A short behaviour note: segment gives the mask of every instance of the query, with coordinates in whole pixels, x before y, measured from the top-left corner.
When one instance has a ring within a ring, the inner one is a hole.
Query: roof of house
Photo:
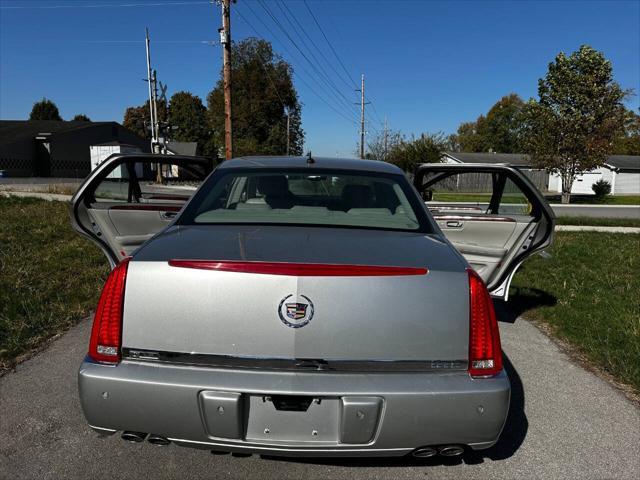
[[[167,149],[175,154],[180,155],[184,155],[193,156],[197,155],[197,146],[198,146],[197,142],[167,142]]]
[[[526,166],[530,165],[530,160],[528,155],[524,154],[516,154],[477,152],[456,152],[446,151],[445,154],[454,159],[464,163],[485,163],[489,164],[496,163],[507,163],[519,166]]]
[[[53,134],[77,129],[90,128],[97,125],[112,124],[116,124],[116,122],[98,122],[39,120],[35,121],[27,120],[0,120],[0,144],[11,144],[17,141],[28,139],[32,139],[41,134]]]
[[[475,152],[454,152],[448,151],[443,153],[456,161],[467,163],[507,163],[516,166],[531,166],[530,156],[524,154],[518,154]],[[640,156],[628,155],[612,155],[607,158],[605,164],[622,171],[640,171]]]
[[[640,172],[640,155],[610,155],[607,160],[606,163],[622,171],[636,171]]]

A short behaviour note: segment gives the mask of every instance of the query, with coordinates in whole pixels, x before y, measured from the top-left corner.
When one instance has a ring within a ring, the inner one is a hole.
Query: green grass
[[[630,218],[595,218],[583,216],[561,216],[556,218],[556,225],[572,225],[601,226],[626,227],[640,227],[640,219]]]
[[[592,195],[572,195],[571,200],[571,204],[596,204],[619,205],[640,205],[640,195],[608,196],[602,199],[597,199]],[[488,203],[492,195],[488,193],[433,192],[433,201],[448,202],[473,202]],[[520,195],[516,195],[510,196],[506,194],[502,201],[509,203],[522,203],[524,198]],[[561,203],[560,194],[556,195],[544,195],[549,203]]]
[[[489,203],[491,198],[491,193],[457,193],[435,192],[433,194],[433,201],[442,202],[468,202]],[[524,197],[521,195],[513,195],[505,194],[502,198],[502,203],[525,203]]]
[[[622,205],[640,205],[640,195],[633,195],[607,196],[601,199],[596,198],[594,195],[572,195],[570,202],[572,204],[589,204]],[[544,195],[549,203],[561,203],[561,197],[558,193],[553,195]]]
[[[513,308],[525,311],[524,316],[548,325],[552,333],[562,340],[571,344],[589,360],[621,381],[640,391],[640,274],[640,235],[626,234],[586,233],[559,233],[550,251],[552,258],[546,260],[538,256],[529,260],[515,276],[510,301]],[[535,362],[535,351],[531,359]]]
[[[53,336],[64,331],[88,315],[95,306],[109,268],[105,257],[97,247],[74,232],[70,226],[66,203],[29,199],[0,197],[0,371],[11,368],[17,357],[40,346]]]

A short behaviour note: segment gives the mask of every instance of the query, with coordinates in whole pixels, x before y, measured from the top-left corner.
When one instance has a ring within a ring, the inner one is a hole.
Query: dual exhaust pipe
[[[142,432],[125,431],[121,434],[121,438],[126,441],[137,443],[143,442],[146,437],[148,442],[154,445],[164,446],[172,443],[167,438],[159,435],[153,434],[149,434]]]
[[[427,446],[418,448],[412,452],[412,456],[418,458],[430,458],[438,454],[444,457],[456,457],[462,455],[464,452],[464,447],[460,445],[443,445],[445,446],[433,447]]]
[[[418,448],[412,452],[412,456],[416,458],[430,458],[438,454],[444,457],[456,457],[462,455],[464,452],[464,447],[460,445],[443,445],[445,446],[433,447],[427,446]],[[143,432],[125,431],[121,435],[122,440],[137,443],[143,442],[146,438],[149,443],[154,445],[163,446],[169,445],[171,442],[165,437],[155,434],[148,434]]]

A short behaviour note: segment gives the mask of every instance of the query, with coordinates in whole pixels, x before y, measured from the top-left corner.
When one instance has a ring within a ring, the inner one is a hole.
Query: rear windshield
[[[422,230],[421,217],[410,200],[414,195],[405,177],[355,172],[318,171],[310,172],[271,170],[218,172],[203,186],[179,220],[179,224],[285,224],[389,229],[412,231]]]

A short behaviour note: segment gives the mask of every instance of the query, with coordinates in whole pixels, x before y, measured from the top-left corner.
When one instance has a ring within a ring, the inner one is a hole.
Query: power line
[[[350,111],[352,104],[340,90],[337,86],[333,81],[331,77],[324,68],[320,62],[299,32],[289,17],[289,14],[282,8],[281,3],[276,3],[282,12],[284,17],[293,30],[297,33],[298,37],[301,41],[304,46],[312,57],[315,62],[315,65],[321,69],[325,79],[329,85],[335,91],[341,96],[342,100]],[[297,21],[294,16],[293,19],[297,24]]]
[[[278,41],[292,59],[294,56],[284,43],[271,29],[253,9],[247,4],[247,7],[254,16],[271,35],[275,39]],[[294,75],[298,78],[313,91],[315,95],[322,99],[324,103],[331,104],[327,100],[320,96],[308,83],[301,75],[294,70]],[[327,94],[326,86],[320,82],[316,76],[310,75],[304,67],[300,66],[300,69],[312,79],[313,79],[320,88]],[[261,36],[255,27],[243,16],[236,9],[236,11],[247,24],[251,27],[258,37]],[[340,104],[336,104],[337,107],[345,108]],[[335,111],[337,110],[332,105],[331,107]],[[349,121],[355,124],[354,119]],[[329,92],[329,98],[331,98],[331,92]],[[345,114],[340,113],[344,118]],[[350,112],[346,114],[349,116]]]
[[[333,45],[327,36],[323,28],[315,15],[306,0],[303,0],[306,8],[322,35],[333,54],[338,61],[343,70],[351,81],[353,86],[357,90],[358,86],[354,78],[350,73],[341,59]],[[367,97],[373,108],[375,114],[380,124],[384,123],[380,119],[374,104],[373,105],[373,100],[370,96]],[[374,123],[368,115],[369,127],[379,133],[378,129],[374,125]],[[345,80],[341,77],[340,77],[343,81]]]
[[[325,73],[319,70],[315,63],[311,61],[308,57],[302,50],[291,36],[271,11],[264,3],[262,0],[258,0],[258,3],[272,20],[276,25],[284,34],[303,57],[315,71],[318,75],[322,76],[324,75],[330,86],[337,93],[342,97],[344,102],[351,107],[350,102],[342,93],[333,82],[330,78],[326,77]]]
[[[154,44],[200,44],[212,46],[218,44],[218,42],[209,40],[159,40],[161,41],[154,40]],[[144,43],[144,40],[83,40],[78,43],[101,44],[137,44]]]
[[[333,46],[329,40],[320,24],[308,4],[306,0],[303,1],[307,9],[321,33],[329,47],[338,61],[345,72],[352,82],[352,87],[357,88],[357,83],[352,75],[348,71]]]
[[[335,112],[352,124],[355,125],[356,123],[351,111],[346,114],[338,109],[338,107],[345,108],[340,104],[332,105],[330,101],[326,99],[322,96],[306,81],[304,77],[294,70],[293,74],[305,85],[324,103]],[[279,42],[292,59],[294,57],[288,48],[262,19],[249,5],[248,3],[244,3],[253,15],[271,35],[275,39]],[[261,35],[251,22],[236,8],[235,11],[240,17],[254,32],[259,38]],[[326,93],[326,86],[319,82],[318,78],[314,75],[310,75],[304,67],[300,66],[300,69],[307,75],[316,82],[319,87]],[[329,93],[329,98],[332,98],[330,91]]]
[[[110,4],[83,4],[61,5],[27,5],[5,6],[0,6],[0,9],[5,10],[47,9],[64,9],[87,8],[122,8],[139,7],[162,6],[202,5],[211,3],[208,1],[201,0],[199,1],[176,1],[164,2],[142,3]]]
[[[295,15],[283,0],[280,1],[281,6],[284,7],[295,22],[299,28],[323,59],[340,80],[344,82],[348,89],[352,89],[353,85],[349,83],[349,79],[345,80],[345,78],[332,64],[327,58],[322,51],[308,33],[306,28],[299,22]]]

